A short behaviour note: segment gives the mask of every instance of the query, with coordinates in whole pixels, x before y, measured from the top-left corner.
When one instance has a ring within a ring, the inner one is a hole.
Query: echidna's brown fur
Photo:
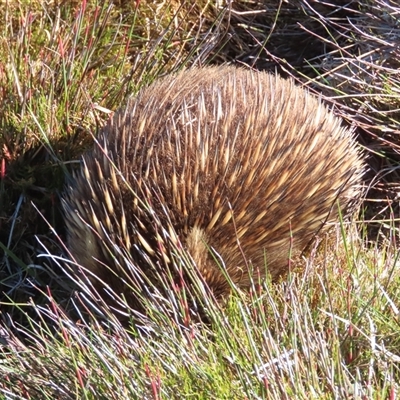
[[[245,268],[248,261],[262,272],[266,264],[274,280],[287,270],[290,247],[302,251],[322,227],[338,218],[337,203],[345,210],[360,194],[360,181],[363,171],[363,162],[352,134],[341,126],[341,122],[317,99],[288,80],[266,73],[228,67],[190,69],[158,81],[143,90],[122,110],[117,113],[100,133],[96,147],[84,157],[84,166],[67,193],[65,205],[70,248],[77,261],[111,285],[118,285],[109,268],[119,274],[127,273],[118,254],[125,254],[142,269],[146,268],[148,258],[156,262],[152,265],[168,265],[168,245],[162,238],[167,236],[186,248],[210,287],[218,294],[227,290],[226,280],[210,251],[215,251],[224,262],[227,271],[238,286],[247,287],[250,281]]]

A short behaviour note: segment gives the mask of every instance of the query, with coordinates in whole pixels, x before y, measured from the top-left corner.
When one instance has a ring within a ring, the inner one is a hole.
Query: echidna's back
[[[221,256],[229,273],[236,283],[244,287],[249,284],[243,255],[262,271],[266,263],[274,279],[287,269],[290,248],[302,250],[326,222],[337,221],[337,203],[344,209],[358,197],[363,165],[352,134],[340,126],[340,121],[314,97],[289,81],[269,74],[228,67],[190,69],[158,81],[142,91],[122,110],[118,112],[100,133],[98,146],[90,153],[84,156],[85,166],[67,196],[66,207],[70,247],[77,260],[106,279],[107,271],[95,258],[117,270],[116,263],[109,250],[121,249],[144,269],[147,257],[165,262],[171,249],[165,249],[162,230],[174,237],[174,231],[194,259],[208,283],[217,292],[225,290],[225,279],[210,252],[211,247]],[[92,231],[81,220],[92,226]]]

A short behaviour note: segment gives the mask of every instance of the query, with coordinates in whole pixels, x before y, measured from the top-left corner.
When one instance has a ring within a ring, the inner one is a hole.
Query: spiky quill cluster
[[[127,275],[126,259],[150,276],[155,268],[169,268],[180,246],[187,250],[209,287],[216,293],[224,293],[229,289],[221,265],[239,287],[249,287],[250,281],[247,266],[253,265],[255,273],[265,276],[265,265],[274,280],[287,271],[290,250],[302,251],[319,231],[338,219],[338,204],[344,210],[360,196],[360,181],[363,171],[363,162],[352,133],[316,98],[294,84],[275,75],[225,66],[187,70],[157,81],[143,90],[112,118],[101,131],[94,149],[83,157],[83,167],[69,188],[64,201],[71,253],[79,263],[118,290],[123,290],[122,278]]]

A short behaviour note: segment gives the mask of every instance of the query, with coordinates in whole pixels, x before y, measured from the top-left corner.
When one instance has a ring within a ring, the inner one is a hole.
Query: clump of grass
[[[26,397],[28,393],[36,398],[181,398],[189,395],[198,398],[267,398],[271,399],[294,398],[395,398],[399,377],[398,308],[399,297],[396,246],[387,244],[383,253],[375,247],[368,248],[360,239],[345,238],[347,250],[335,244],[330,256],[320,261],[316,258],[309,258],[306,276],[291,274],[287,281],[274,285],[256,282],[249,296],[236,290],[222,308],[205,289],[201,279],[192,273],[192,285],[184,290],[166,279],[159,282],[162,288],[149,286],[152,296],[146,299],[146,313],[140,313],[119,302],[126,315],[134,316],[134,323],[121,324],[120,317],[105,300],[100,300],[88,283],[90,279],[82,273],[74,277],[79,290],[73,301],[81,317],[74,320],[54,300],[50,291],[44,294],[48,300],[47,307],[31,303],[36,316],[28,317],[30,328],[15,325],[13,330],[25,339],[21,341],[10,331],[3,331],[3,361],[0,365],[0,386],[3,394]],[[202,306],[208,321],[204,323],[193,306],[193,298]],[[183,252],[179,262],[189,271],[193,269]],[[119,295],[107,289],[114,298]]]
[[[398,155],[399,135],[398,122],[399,118],[400,56],[398,44],[400,36],[399,18],[400,8],[398,2],[393,0],[351,1],[347,2],[338,0],[277,2],[266,0],[259,2],[240,1],[232,4],[228,31],[232,38],[227,45],[230,54],[235,54],[237,61],[262,69],[278,69],[281,73],[292,77],[300,84],[308,88],[333,106],[334,111],[356,130],[368,153],[370,170],[367,176],[369,188],[365,205],[370,228],[380,231],[382,220],[390,221],[391,207],[398,214],[397,195],[399,188],[398,164],[400,160]]]
[[[0,22],[4,29],[0,42],[0,149],[1,159],[0,188],[0,243],[6,255],[0,259],[0,280],[3,291],[20,303],[29,297],[39,295],[34,286],[42,287],[53,282],[36,261],[38,247],[35,235],[57,254],[61,252],[52,228],[62,235],[64,227],[59,197],[64,185],[64,178],[70,170],[79,165],[79,156],[93,144],[93,137],[98,125],[103,125],[111,112],[120,106],[143,85],[161,75],[195,63],[201,63],[218,42],[219,22],[225,10],[208,1],[192,2],[137,2],[118,6],[110,2],[99,3],[95,1],[73,2],[60,5],[33,1],[23,6],[13,2],[5,3]],[[186,18],[192,12],[195,18]]]

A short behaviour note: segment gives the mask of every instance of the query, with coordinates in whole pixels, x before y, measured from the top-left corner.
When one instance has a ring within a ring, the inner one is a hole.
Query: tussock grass
[[[164,74],[197,62],[195,58],[207,55],[211,48],[210,43],[217,42],[218,22],[224,12],[209,2],[187,2],[180,5],[170,1],[168,8],[161,3],[145,2],[119,7],[108,2],[82,2],[60,5],[36,2],[23,6],[13,2],[5,4],[1,24],[4,28],[0,45],[1,72],[0,113],[0,145],[2,157],[0,187],[0,239],[7,256],[1,260],[5,273],[0,276],[4,291],[20,301],[26,301],[26,294],[33,295],[35,291],[27,280],[27,276],[41,286],[48,283],[48,277],[35,262],[38,247],[34,234],[56,253],[61,251],[50,227],[62,234],[64,227],[60,211],[59,194],[63,190],[64,178],[69,169],[79,165],[79,156],[93,144],[93,135],[99,125],[103,125],[111,112],[124,104],[128,96],[133,94],[143,85]],[[209,8],[215,22],[203,23],[205,13]],[[193,20],[186,18],[189,12],[197,17]]]
[[[395,399],[399,389],[399,331],[398,205],[398,169],[399,7],[394,0],[348,1],[236,1],[227,6],[218,1],[141,1],[129,2],[27,2],[0,1],[0,247],[1,326],[0,331],[0,392],[4,398],[65,399],[177,398],[356,399]],[[282,283],[256,282],[251,293],[234,292],[222,305],[215,302],[182,249],[176,249],[173,266],[192,272],[192,283],[176,285],[166,271],[160,276],[161,288],[148,283],[148,293],[142,297],[145,312],[131,308],[117,292],[102,298],[92,285],[88,271],[73,274],[65,245],[64,228],[59,199],[66,175],[79,164],[79,155],[92,145],[96,129],[138,89],[162,75],[193,65],[233,62],[290,75],[334,105],[334,110],[359,132],[361,142],[370,151],[366,218],[354,228],[360,235],[341,229],[303,260],[301,273],[294,271]],[[377,224],[372,232],[370,219]]]
[[[399,131],[399,90],[400,84],[399,61],[400,57],[398,44],[400,36],[399,14],[400,8],[396,0],[346,1],[337,0],[317,1],[298,0],[289,2],[282,2],[265,0],[260,2],[244,1],[235,2],[230,17],[229,33],[233,36],[228,45],[229,51],[237,55],[236,61],[263,69],[276,69],[282,74],[293,77],[298,83],[308,88],[333,106],[333,110],[358,132],[361,143],[366,146],[370,170],[366,180],[370,186],[365,204],[370,227],[378,231],[382,220],[390,221],[393,208],[396,216],[398,212],[397,194],[399,187],[398,163]]]
[[[344,239],[348,246],[347,251],[329,241],[330,256],[326,258],[309,257],[305,275],[292,274],[283,283],[255,285],[249,294],[237,292],[221,307],[204,291],[202,281],[193,276],[195,284],[184,290],[165,281],[163,289],[168,297],[158,292],[147,304],[146,314],[139,314],[125,306],[126,314],[135,315],[134,323],[121,325],[119,316],[103,301],[96,302],[84,275],[77,278],[76,284],[83,289],[73,300],[82,318],[73,320],[54,300],[50,291],[46,293],[47,305],[32,304],[35,316],[29,317],[30,327],[15,326],[3,332],[3,360],[0,366],[2,392],[27,397],[28,392],[33,398],[180,398],[187,396],[198,398],[313,398],[395,398],[399,380],[398,305],[400,293],[398,286],[399,277],[395,247],[388,244],[383,251],[375,247],[368,247],[359,239],[350,240],[350,235]],[[201,299],[208,321],[202,323],[194,308],[188,313],[191,297]],[[17,339],[15,333],[26,338],[23,342]],[[149,287],[154,294],[160,289]]]

